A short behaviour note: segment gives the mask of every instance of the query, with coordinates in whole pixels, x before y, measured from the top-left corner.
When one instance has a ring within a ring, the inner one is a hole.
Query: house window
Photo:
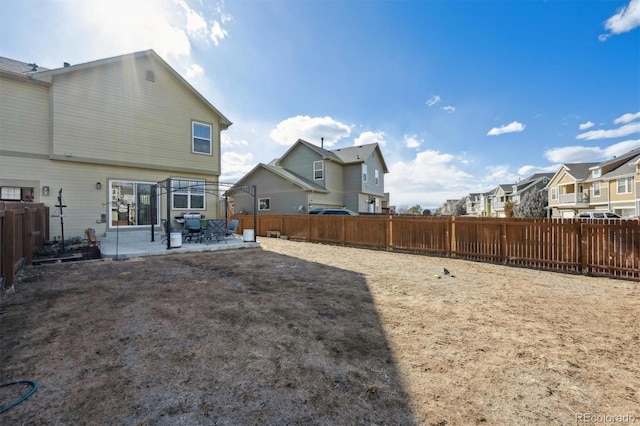
[[[595,178],[600,177],[601,175],[601,169],[597,168],[599,169],[596,169],[592,170],[592,177]]]
[[[553,200],[557,200],[558,198],[558,189],[556,188],[551,188],[551,199]]]
[[[367,181],[367,166],[366,164],[362,164],[362,180],[365,184]]]
[[[17,187],[2,187],[0,193],[0,199],[5,200],[15,200],[20,201],[21,199],[21,188]]]
[[[109,193],[111,194],[110,207],[111,213],[110,226],[134,226],[159,225],[159,203],[156,204],[155,212],[152,208],[152,200],[154,184],[149,182],[125,181],[109,181]]]
[[[173,179],[172,182],[172,197],[173,209],[205,209],[205,200],[204,189],[205,181],[197,180]]]
[[[631,177],[626,177],[628,178],[623,178],[617,179],[617,193],[620,194],[624,194],[631,193],[632,183],[633,178]]]
[[[322,161],[313,161],[313,166],[314,180],[320,180],[324,179],[324,162]]]
[[[196,122],[192,122],[192,152],[202,154],[206,154],[210,155],[212,152],[212,145],[211,134],[212,130],[210,125],[200,123]]]
[[[600,197],[601,195],[601,186],[600,182],[594,182],[593,185],[593,197]]]
[[[375,185],[378,186],[379,186],[379,170],[376,169],[374,172]]]
[[[270,210],[270,198],[260,198],[258,201],[258,208],[260,211],[269,210]]]

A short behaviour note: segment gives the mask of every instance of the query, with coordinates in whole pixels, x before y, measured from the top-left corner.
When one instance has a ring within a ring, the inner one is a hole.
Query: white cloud
[[[604,41],[612,35],[624,33],[632,30],[640,25],[640,0],[630,0],[628,5],[617,10],[615,14],[606,20],[604,26],[608,32],[599,36],[599,41]]]
[[[422,142],[422,141],[418,140],[417,135],[404,135],[404,142],[406,147],[408,148],[415,149],[419,148]]]
[[[451,105],[442,107],[442,110],[446,111],[444,112],[452,113],[456,111],[456,108],[453,106],[449,106]]]
[[[620,155],[640,147],[640,139],[636,140],[629,140],[617,143],[604,148],[597,147],[573,146],[549,149],[544,152],[545,158],[552,162],[559,163],[567,163],[590,162],[600,161]]]
[[[499,135],[509,133],[518,132],[522,132],[526,126],[516,121],[514,121],[506,125],[499,127],[495,127],[490,130],[487,134],[489,136]]]
[[[505,184],[509,183],[516,182],[520,176],[515,173],[513,173],[508,165],[496,165],[486,167],[487,174],[481,179],[488,187],[487,190],[491,189],[496,186],[500,184]]]
[[[640,118],[640,112],[636,112],[638,113],[627,113],[615,119],[614,120],[614,124],[623,124],[631,122],[639,118]]]
[[[595,130],[583,133],[576,136],[576,139],[581,140],[594,140],[601,139],[622,137],[630,135],[636,133],[640,133],[640,123],[629,123],[631,124],[626,124],[616,129],[608,130]]]
[[[221,135],[221,148],[222,148],[226,149],[236,147],[243,146],[245,147],[249,145],[249,143],[244,139],[232,139],[226,132],[222,132]]]
[[[228,182],[232,183],[237,181],[255,167],[254,157],[252,153],[241,154],[234,152],[226,152],[222,154],[221,159],[222,173],[220,179],[221,182]]]
[[[561,164],[555,164],[549,166],[543,167],[530,165],[526,165],[521,167],[517,170],[517,174],[524,177],[527,177],[537,173],[555,173],[559,168]]]
[[[426,150],[418,153],[414,159],[407,161],[399,161],[390,165],[390,173],[385,176],[385,191],[389,191],[392,198],[391,203],[396,205],[405,204],[415,205],[420,204],[424,207],[430,207],[442,204],[443,200],[451,197],[458,193],[473,192],[474,187],[477,183],[472,176],[460,169],[455,156],[432,150]]]
[[[437,104],[441,101],[441,97],[437,95],[436,95],[434,96],[433,96],[429,99],[426,101],[426,105],[430,107],[431,107]]]
[[[579,125],[579,130],[585,130],[590,128],[594,126],[595,125],[593,122],[589,121],[588,122],[580,124]]]
[[[194,81],[197,77],[204,75],[204,70],[200,65],[196,64],[191,64],[187,69],[184,76],[186,80],[190,81],[190,82]]]
[[[362,133],[354,139],[354,145],[356,146],[368,144],[377,143],[381,146],[385,146],[386,144],[385,137],[385,133],[380,131],[377,132],[367,131]]]
[[[210,36],[211,39],[217,47],[219,44],[220,40],[224,39],[228,34],[226,30],[222,28],[219,22],[214,20],[212,24]]]
[[[324,117],[313,117],[299,116],[288,118],[280,122],[270,133],[271,139],[281,145],[289,146],[301,139],[319,146],[321,143],[321,138],[324,138],[324,146],[329,147],[333,146],[340,140],[351,135],[351,126],[347,125],[335,120],[328,116]]]

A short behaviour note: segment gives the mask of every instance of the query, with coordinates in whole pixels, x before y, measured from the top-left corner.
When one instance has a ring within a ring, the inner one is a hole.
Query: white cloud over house
[[[615,129],[605,130],[606,129],[598,130],[594,130],[579,134],[576,137],[576,139],[581,140],[593,140],[614,138],[623,137],[636,133],[640,133],[640,122],[636,123],[629,123],[619,127]]]
[[[351,135],[351,126],[342,123],[328,116],[322,117],[314,117],[298,115],[298,116],[288,118],[280,122],[276,126],[270,133],[271,139],[280,145],[289,146],[295,143],[298,139],[302,139],[306,141],[320,146],[322,140],[324,137],[324,147],[330,147],[336,144],[340,140]]]

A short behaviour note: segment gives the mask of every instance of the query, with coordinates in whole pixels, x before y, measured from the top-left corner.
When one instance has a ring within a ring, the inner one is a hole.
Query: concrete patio
[[[256,242],[250,241],[244,242],[242,235],[235,235],[218,242],[214,241],[194,242],[185,241],[181,243],[181,246],[168,249],[166,240],[163,241],[163,233],[156,233],[153,242],[151,240],[151,233],[148,231],[120,231],[116,232],[110,231],[105,236],[100,236],[100,250],[102,258],[109,258],[121,260],[137,257],[145,256],[197,251],[196,252],[226,250],[234,250],[252,248],[260,248],[260,244]]]

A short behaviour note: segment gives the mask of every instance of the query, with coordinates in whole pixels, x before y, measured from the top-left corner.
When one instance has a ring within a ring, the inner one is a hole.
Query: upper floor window
[[[592,170],[592,176],[593,178],[600,177],[601,175],[601,169],[599,168],[597,169]]]
[[[593,197],[600,197],[601,195],[601,183],[599,182],[594,182],[593,185]]]
[[[367,166],[366,164],[362,164],[362,180],[365,184],[367,181]]]
[[[172,185],[172,200],[174,209],[204,209],[205,205],[204,186],[205,182],[197,180],[189,180],[175,179],[171,181]]]
[[[551,195],[551,199],[553,200],[557,200],[558,198],[558,189],[556,188],[551,188],[551,192],[550,190]]]
[[[313,161],[313,166],[314,180],[320,180],[324,179],[324,162],[322,161]]]
[[[376,169],[374,172],[374,177],[376,187],[377,186],[379,186],[379,170]]]
[[[617,193],[620,194],[624,194],[631,193],[632,189],[632,184],[633,178],[631,177],[626,177],[628,178],[623,178],[617,179]]]
[[[258,201],[258,209],[262,211],[265,210],[270,210],[270,198],[260,198]]]
[[[210,155],[212,152],[212,141],[211,136],[212,130],[211,126],[203,123],[193,122],[192,125],[192,152],[197,153]]]

